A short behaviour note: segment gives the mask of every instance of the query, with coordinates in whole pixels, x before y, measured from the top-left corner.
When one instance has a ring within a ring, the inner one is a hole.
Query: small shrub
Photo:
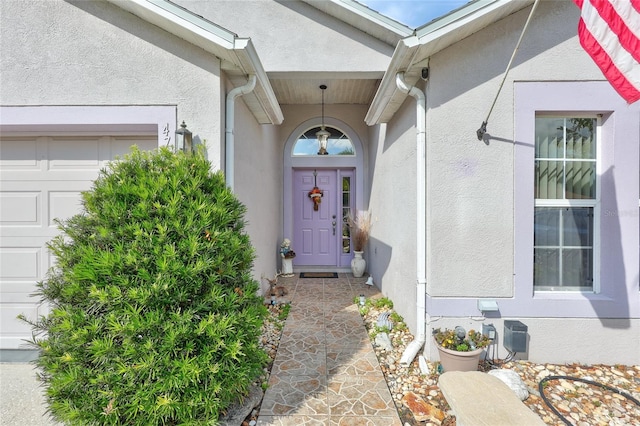
[[[387,333],[387,335],[390,331],[389,327],[385,326],[380,326],[376,325],[375,328],[376,334],[383,333]]]
[[[433,336],[439,346],[448,349],[463,352],[472,351],[481,348],[487,347],[491,342],[490,338],[475,330],[471,330],[467,333],[463,327],[457,327],[454,329],[448,329],[442,330],[439,328],[433,330]]]
[[[279,314],[278,315],[278,320],[281,321],[285,321],[287,318],[289,314],[291,307],[292,306],[288,303],[284,305],[283,305],[281,310]]]
[[[373,304],[375,308],[380,309],[386,309],[384,308],[393,309],[394,304],[392,300],[388,298],[384,297],[377,299],[374,300]]]
[[[222,174],[210,172],[210,165],[203,155],[175,154],[164,148],[153,152],[141,152],[136,149],[122,161],[114,162],[101,172],[91,191],[83,194],[83,213],[59,224],[62,234],[48,245],[57,259],[57,266],[39,286],[39,296],[53,307],[50,314],[30,323],[34,328],[34,345],[41,350],[37,364],[41,369],[50,411],[57,420],[70,424],[148,425],[215,424],[220,414],[234,401],[245,395],[250,384],[261,375],[269,358],[259,346],[260,329],[268,311],[257,293],[259,286],[250,276],[254,253],[244,229],[245,208],[226,187]]]
[[[403,322],[404,321],[402,316],[397,313],[398,312],[392,311],[389,317],[389,318],[394,324],[398,324]]]

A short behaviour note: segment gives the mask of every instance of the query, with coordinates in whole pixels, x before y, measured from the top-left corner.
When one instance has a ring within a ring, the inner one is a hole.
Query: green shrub
[[[392,300],[386,297],[382,297],[382,298],[377,299],[373,302],[373,306],[378,309],[386,309],[384,308],[393,309],[394,304]]]
[[[37,364],[41,369],[50,411],[55,418],[69,424],[156,425],[215,424],[219,416],[231,403],[244,395],[250,384],[260,376],[268,358],[258,344],[267,310],[257,292],[260,285],[250,275],[254,253],[244,229],[245,208],[226,187],[221,173],[210,173],[210,165],[202,154],[175,154],[164,148],[153,152],[141,152],[134,148],[130,155],[102,170],[91,191],[83,194],[83,213],[59,224],[62,234],[50,242],[49,247],[57,258],[57,265],[38,286],[38,294],[53,307],[50,314],[30,323],[34,329],[34,345],[41,351]]]

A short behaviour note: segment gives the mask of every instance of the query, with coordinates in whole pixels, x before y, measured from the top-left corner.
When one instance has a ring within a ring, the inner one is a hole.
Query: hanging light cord
[[[322,121],[321,128],[324,129],[324,93],[327,87],[325,84],[319,86],[322,92]]]
[[[490,109],[485,120],[482,123],[481,127],[477,130],[477,134],[478,140],[483,140],[488,122],[490,116],[497,101],[499,95],[506,80],[507,76],[512,64],[518,50],[527,28],[531,20],[539,2],[539,0],[535,0],[535,1],[516,45],[509,62],[506,68],[504,75]]]

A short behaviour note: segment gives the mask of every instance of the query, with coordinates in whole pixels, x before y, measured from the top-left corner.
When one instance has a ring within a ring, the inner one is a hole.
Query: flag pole
[[[516,45],[505,71],[502,81],[499,86],[498,90],[491,106],[485,120],[482,123],[480,127],[476,132],[478,140],[483,140],[486,133],[486,130],[489,118],[497,101],[499,95],[506,80],[507,76],[520,45],[529,24],[537,7],[539,0],[535,0],[535,1]]]

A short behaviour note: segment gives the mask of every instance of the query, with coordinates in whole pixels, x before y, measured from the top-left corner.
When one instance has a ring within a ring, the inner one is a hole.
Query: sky
[[[434,19],[444,15],[450,11],[466,4],[469,0],[355,0],[361,3],[367,5],[368,7],[400,22],[414,29],[423,25]]]

